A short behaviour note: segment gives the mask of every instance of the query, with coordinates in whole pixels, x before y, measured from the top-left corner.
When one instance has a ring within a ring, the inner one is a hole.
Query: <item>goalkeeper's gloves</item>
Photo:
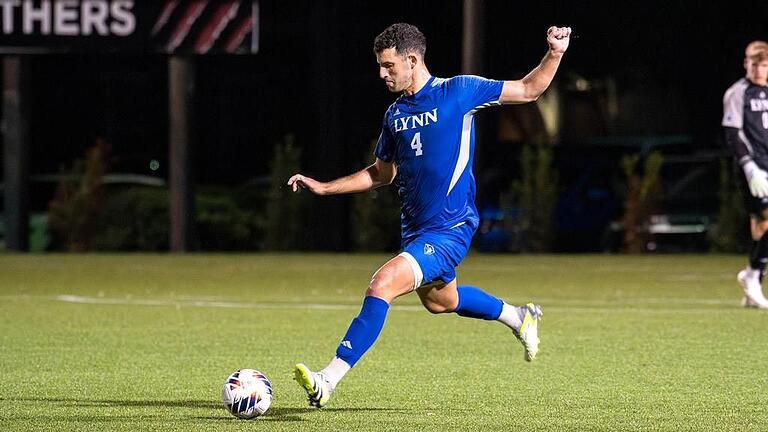
[[[768,172],[760,168],[755,162],[750,160],[743,165],[743,170],[747,179],[750,191],[753,196],[757,198],[764,198],[768,197]]]

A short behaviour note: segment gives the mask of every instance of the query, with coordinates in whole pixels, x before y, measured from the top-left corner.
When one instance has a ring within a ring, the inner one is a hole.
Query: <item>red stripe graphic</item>
[[[158,19],[153,28],[151,33],[153,36],[157,34],[167,22],[178,3],[178,0],[168,0],[163,7],[162,11]]]
[[[224,49],[229,53],[233,53],[240,45],[247,34],[251,32],[252,19],[251,15],[243,18],[237,26],[234,32],[230,36],[227,40],[224,45]]]
[[[170,53],[174,51],[183,42],[192,26],[207,5],[208,1],[206,0],[194,0],[186,10],[183,16],[176,26],[171,37],[169,42],[166,47],[166,51]]]
[[[194,45],[194,51],[199,54],[207,53],[213,45],[220,35],[222,31],[227,25],[237,14],[239,7],[239,2],[232,0],[228,0],[218,7],[214,12],[209,22],[203,28]]]

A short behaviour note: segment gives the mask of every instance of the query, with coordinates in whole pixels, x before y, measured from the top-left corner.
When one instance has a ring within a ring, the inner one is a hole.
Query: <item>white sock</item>
[[[746,268],[747,274],[745,275],[749,278],[755,279],[759,279],[761,272],[759,269],[754,269],[749,266]]]
[[[328,381],[333,391],[338,383],[351,368],[349,364],[335,356],[326,367],[320,371],[324,374]]]
[[[522,325],[522,320],[520,316],[519,309],[516,307],[503,302],[502,310],[497,320],[503,323],[512,329],[518,331]]]

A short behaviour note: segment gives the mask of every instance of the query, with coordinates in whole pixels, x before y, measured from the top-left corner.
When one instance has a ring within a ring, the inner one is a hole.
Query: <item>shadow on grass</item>
[[[136,407],[189,408],[222,409],[222,416],[195,416],[191,418],[203,420],[241,421],[232,416],[225,414],[221,403],[204,400],[103,400],[87,399],[61,398],[4,398],[0,397],[0,401],[23,402],[36,403],[34,404],[47,403],[61,406],[82,407]],[[301,414],[310,414],[319,411],[313,408],[273,407],[262,417],[257,420],[262,421],[278,421],[282,422],[305,421]],[[332,407],[321,410],[325,412],[404,412],[408,410],[389,408],[371,408]],[[106,417],[80,416],[82,421],[120,421],[128,419],[136,420],[136,416],[110,416]]]
[[[278,421],[282,422],[295,421],[307,421],[299,414],[311,414],[320,411],[314,408],[302,408],[276,407],[271,409],[262,417],[258,418],[258,421]],[[382,408],[358,408],[337,407],[333,408],[323,408],[321,412],[406,412],[402,409]],[[207,416],[196,418],[211,420],[240,421],[232,416]]]
[[[62,398],[48,398],[43,397],[39,398],[0,398],[0,401],[33,402],[36,403],[47,403],[80,407],[106,407],[110,406],[123,407],[160,407],[201,408],[221,408],[223,404],[205,400],[124,400],[106,400],[84,399]]]

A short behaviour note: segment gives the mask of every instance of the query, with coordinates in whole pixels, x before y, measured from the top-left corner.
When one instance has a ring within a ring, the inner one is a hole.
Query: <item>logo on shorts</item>
[[[426,243],[424,246],[424,255],[431,255],[435,253],[435,251],[434,247],[430,244]]]

